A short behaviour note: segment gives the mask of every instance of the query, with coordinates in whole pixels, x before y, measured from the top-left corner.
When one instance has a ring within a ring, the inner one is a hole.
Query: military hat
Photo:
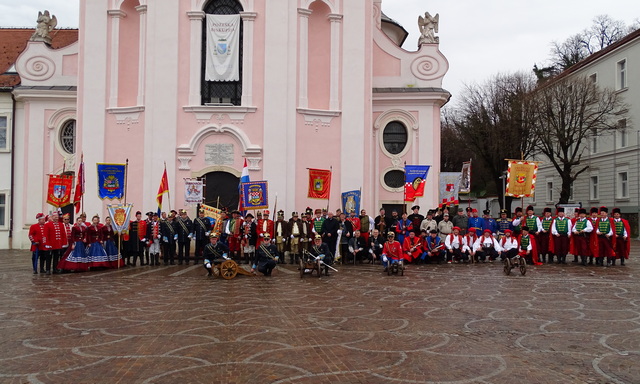
[[[557,210],[557,212],[565,212],[565,208],[563,207],[558,207]],[[545,212],[552,212],[551,211],[551,209],[550,208],[545,208]],[[548,211],[546,210],[548,209]]]
[[[526,209],[527,213],[529,211],[534,211],[534,207],[532,205],[528,205]]]
[[[598,209],[597,207],[593,207],[590,209],[590,213],[598,213]]]
[[[483,212],[483,214],[487,214],[486,215],[490,214],[490,210],[489,209],[485,209]]]
[[[208,237],[213,238],[219,238],[219,234],[215,232],[211,232],[210,236]]]
[[[323,211],[319,208],[315,209],[315,214],[321,214],[322,212]]]
[[[581,214],[585,214],[586,216],[587,212],[586,208],[579,208],[578,213]]]
[[[280,219],[281,216],[283,219],[284,215],[284,211],[283,210],[279,210],[277,213],[277,215]]]
[[[546,206],[543,210],[543,213],[550,212],[552,212],[551,208],[547,207]],[[560,209],[559,207],[558,209]]]
[[[185,214],[188,212],[184,209],[180,209],[179,212],[181,214]]]
[[[63,220],[65,218],[69,218],[70,220],[70,214],[69,213],[65,213],[63,216]]]
[[[603,206],[601,207],[600,208],[600,212],[603,212],[608,213],[608,208],[604,206]]]
[[[522,212],[522,207],[516,207],[515,209],[515,213],[520,212]]]
[[[136,211],[135,215],[140,215],[143,213],[140,211]],[[85,216],[87,215],[83,213]]]
[[[178,212],[172,209],[171,211],[170,209],[170,213],[173,213],[175,216]]]
[[[241,215],[241,212],[238,210],[234,210],[230,213],[235,214]]]
[[[524,226],[521,228],[523,230],[521,231],[528,232],[530,228],[528,226]]]
[[[158,217],[159,216],[157,212],[153,212],[152,215],[152,217]]]
[[[263,213],[265,216],[269,216],[270,215],[270,211],[268,210],[264,210]]]
[[[316,234],[314,238],[317,239],[322,239],[322,236],[318,234]]]
[[[148,212],[144,215],[148,216],[152,216],[153,214],[153,212],[151,211]]]
[[[268,240],[271,238],[270,234],[268,233],[264,233],[263,235],[263,239]]]
[[[507,214],[510,212],[506,209],[501,209],[500,212],[500,214]]]
[[[411,209],[413,210],[418,209],[416,210],[420,210],[420,206],[416,205],[413,205]]]
[[[198,212],[201,213],[205,213],[205,210],[202,208],[200,208]]]
[[[172,211],[171,211],[168,216],[170,218],[175,218],[176,214],[177,213],[175,213]]]
[[[390,232],[387,233],[387,237],[394,237],[395,235],[395,233],[390,231]]]
[[[352,209],[348,212],[351,213],[355,213],[356,212],[355,209]]]
[[[38,213],[36,216],[36,220],[38,220],[42,218],[45,218],[45,215],[42,213]]]
[[[433,229],[428,233],[432,234],[436,234],[439,232],[437,230]]]
[[[310,215],[314,214],[313,213],[313,212],[312,208],[308,207],[307,207],[305,211],[305,214]]]
[[[621,214],[621,212],[620,208],[613,208],[612,213],[613,214],[617,213],[620,214]]]
[[[262,217],[262,212],[261,211],[257,211],[256,216],[261,217]]]
[[[299,216],[298,212],[294,211],[295,212],[292,212],[291,216],[293,217],[297,217]]]
[[[244,217],[247,218],[254,218],[254,216],[250,213],[246,213],[248,214]]]

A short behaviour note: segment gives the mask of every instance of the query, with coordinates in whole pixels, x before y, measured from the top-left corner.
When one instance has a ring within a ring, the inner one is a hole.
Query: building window
[[[7,146],[8,144],[7,139],[8,129],[7,124],[8,126],[8,121],[7,116],[0,116],[0,150],[4,150],[8,149]]]
[[[406,127],[401,123],[397,121],[394,121],[387,124],[383,132],[383,141],[386,151],[394,155],[400,154],[405,148],[407,144],[408,139],[408,135]]]
[[[6,213],[6,194],[2,193],[0,193],[0,227],[4,227],[6,224],[6,217],[5,219]]]
[[[569,187],[569,200],[571,201],[575,200],[573,199],[574,193],[574,185],[572,182]]]
[[[597,73],[594,73],[589,76],[589,80],[594,84],[598,83],[597,82]]]
[[[598,184],[599,180],[598,176],[591,176],[590,179],[590,200],[598,200],[599,196],[599,191]]]
[[[547,182],[546,185],[546,201],[549,202],[553,202],[553,182]]]
[[[76,120],[67,120],[62,126],[60,130],[59,137],[61,147],[66,153],[71,154],[75,154],[76,129]]]
[[[619,144],[620,144],[620,148],[624,148],[628,146],[628,139],[627,120],[625,119],[620,119],[618,123],[619,135],[620,139]]]
[[[590,144],[591,149],[591,153],[594,154],[598,152],[598,144],[597,139],[598,141],[597,131],[596,129],[592,129],[591,136],[591,146]]]
[[[243,59],[243,23],[241,19],[240,23],[239,48],[239,81],[207,81],[205,75],[207,51],[207,38],[206,17],[203,21],[202,36],[201,93],[201,99],[202,105],[211,104],[241,105],[242,87],[242,77],[243,69],[242,65]],[[210,0],[203,9],[206,14],[231,15],[239,14],[244,11],[241,5],[237,0]]]
[[[384,174],[384,181],[386,185],[390,188],[395,189],[403,187],[405,182],[405,175],[404,171],[400,170],[391,170]]]
[[[623,59],[617,63],[617,71],[618,89],[623,89],[627,87],[626,65],[626,59]]]
[[[628,181],[628,174],[625,170],[625,172],[619,172],[618,175],[618,198],[629,198]]]

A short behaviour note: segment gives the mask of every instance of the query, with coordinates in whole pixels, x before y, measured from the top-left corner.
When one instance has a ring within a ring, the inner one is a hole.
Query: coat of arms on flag
[[[243,209],[247,210],[254,209],[264,209],[268,208],[268,198],[267,200],[268,182],[266,181],[250,181],[252,182],[242,183]]]
[[[538,162],[528,161],[508,160],[508,170],[507,175],[505,195],[518,198],[525,197],[531,197],[534,193],[538,167]]]
[[[71,193],[73,178],[72,176],[58,175],[49,175],[49,181],[48,190],[47,203],[57,208],[70,204]]]
[[[331,170],[309,169],[309,183],[308,196],[309,198],[324,199],[329,199],[330,192],[331,176]]]
[[[404,201],[414,201],[418,197],[424,196],[424,189],[426,180],[430,166],[426,165],[405,165],[405,186]]]

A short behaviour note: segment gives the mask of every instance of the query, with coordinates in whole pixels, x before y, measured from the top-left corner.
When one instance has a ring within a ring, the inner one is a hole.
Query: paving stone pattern
[[[403,276],[386,276],[379,265],[338,266],[339,272],[320,278],[305,275],[302,280],[293,266],[278,267],[271,278],[239,276],[232,280],[208,278],[202,266],[139,267],[48,276],[31,274],[29,253],[22,251],[0,251],[0,383],[505,383],[640,383],[640,244],[633,243],[632,258],[625,267],[584,267],[572,264],[529,267],[527,274],[504,275],[500,264],[452,265],[410,265]]]

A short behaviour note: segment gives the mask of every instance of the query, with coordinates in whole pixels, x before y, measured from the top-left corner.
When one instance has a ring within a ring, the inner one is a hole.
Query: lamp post
[[[506,177],[507,172],[505,171],[503,171],[503,175],[498,178],[501,179],[502,179],[503,184],[502,203],[503,201],[502,208],[502,209],[506,209]]]

